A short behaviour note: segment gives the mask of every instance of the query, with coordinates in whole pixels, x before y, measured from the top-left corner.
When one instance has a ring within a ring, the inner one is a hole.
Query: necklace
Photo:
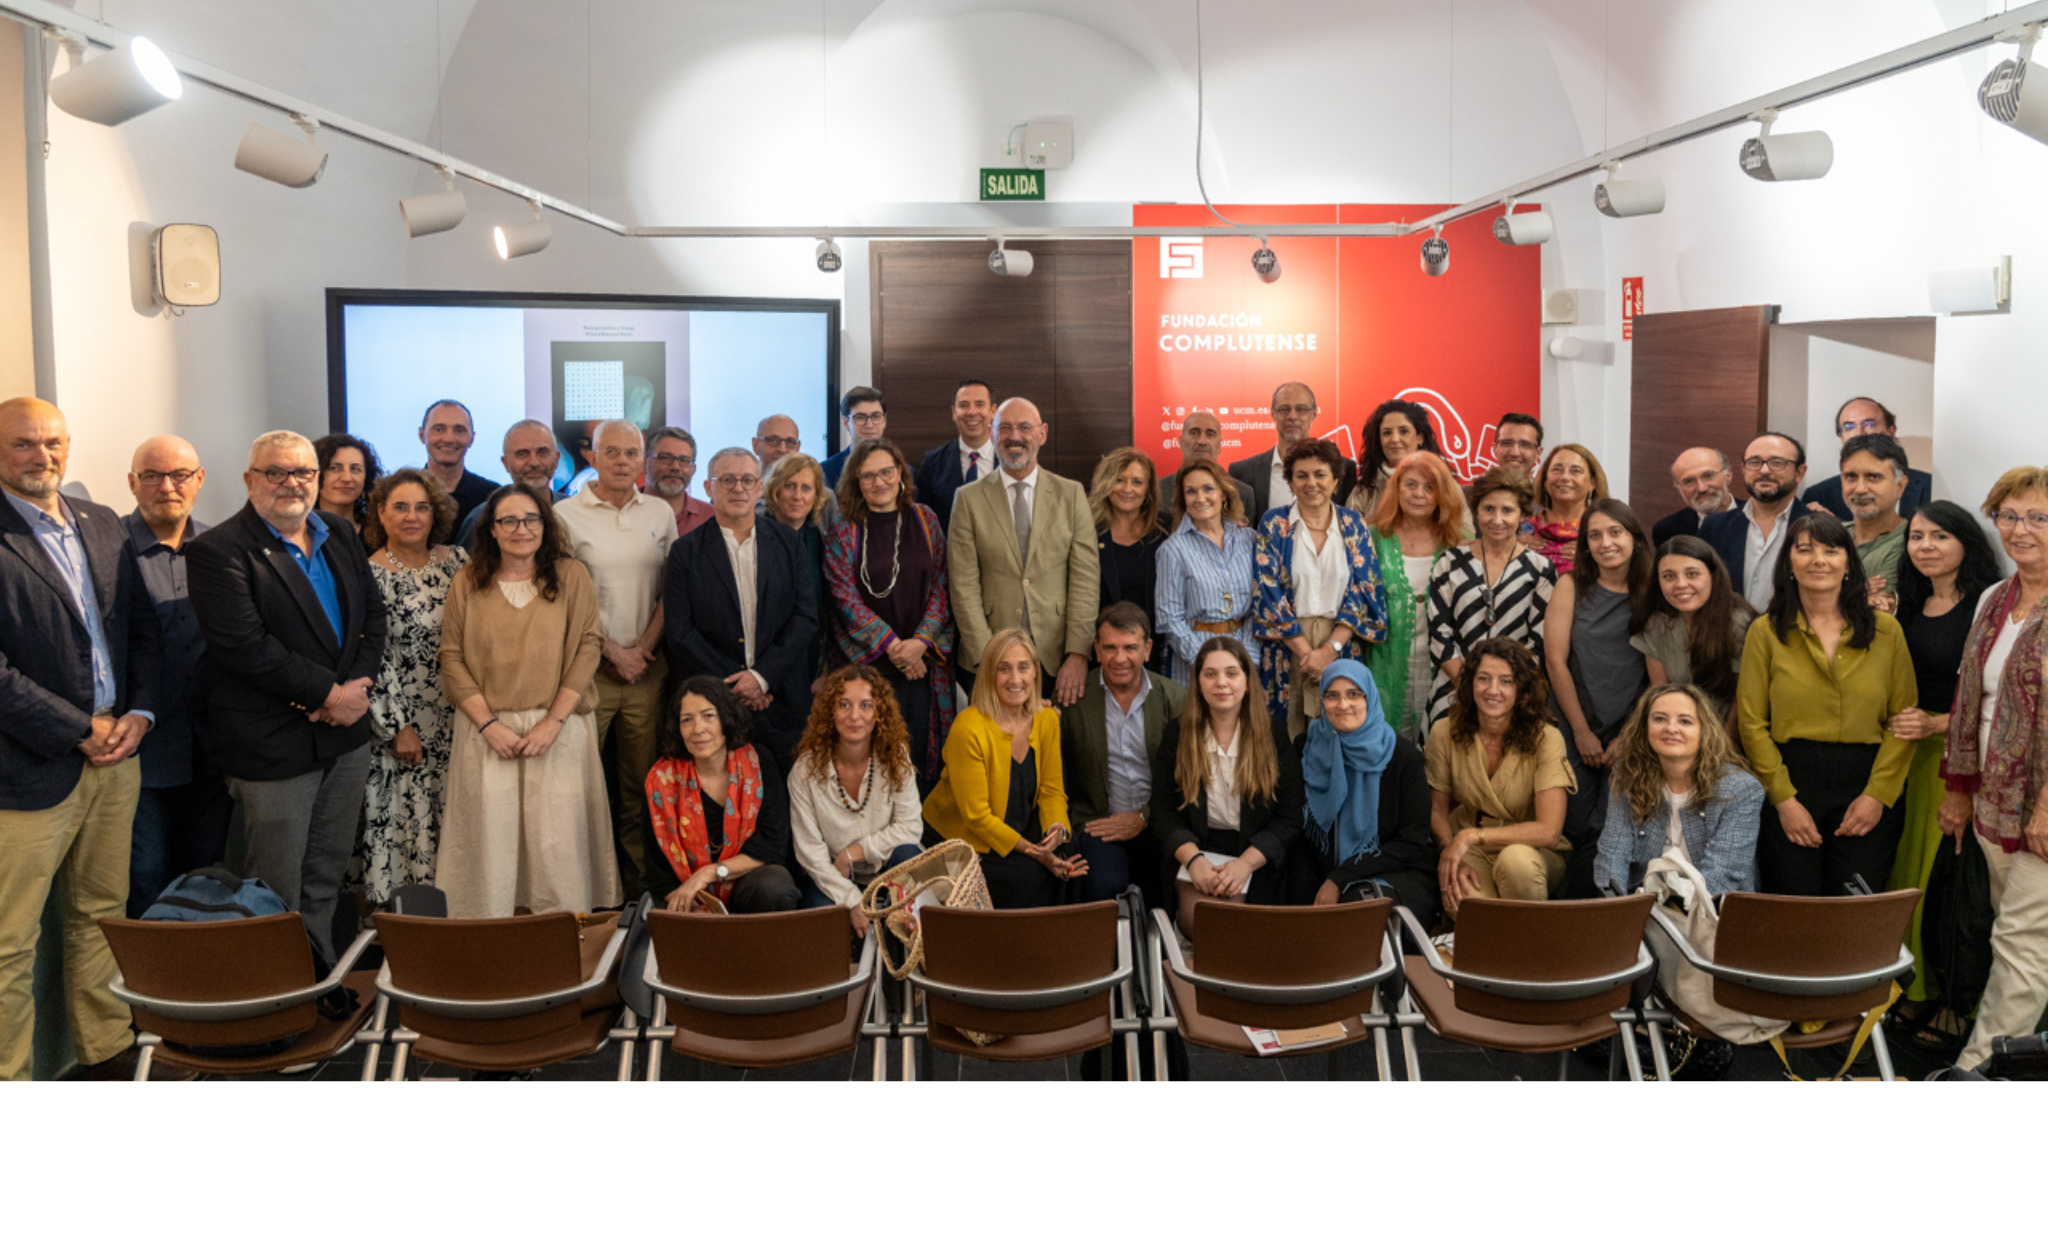
[[[862,814],[872,799],[872,787],[874,779],[875,758],[870,754],[861,792],[861,799],[857,804],[847,796],[837,765],[830,766],[830,778],[838,798],[847,811],[856,815]]]
[[[432,563],[432,552],[428,553],[427,559],[417,566],[408,564],[401,560],[396,553],[387,548],[383,553],[383,562],[385,566],[395,572],[418,572]]]
[[[874,599],[885,599],[892,593],[900,577],[900,547],[904,512],[899,509],[895,514],[895,529],[892,544],[892,567],[891,574],[887,587],[877,590],[868,573],[868,549],[863,545],[860,575],[862,584]]]

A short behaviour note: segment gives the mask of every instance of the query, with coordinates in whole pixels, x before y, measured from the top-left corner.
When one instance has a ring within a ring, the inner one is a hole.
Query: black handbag
[[[1988,864],[1972,829],[1965,829],[1960,855],[1950,840],[1942,839],[1930,875],[1921,924],[1922,952],[1935,1000],[1966,1023],[1972,1020],[1987,984],[1992,962],[1990,939],[1995,910],[1991,900]]]

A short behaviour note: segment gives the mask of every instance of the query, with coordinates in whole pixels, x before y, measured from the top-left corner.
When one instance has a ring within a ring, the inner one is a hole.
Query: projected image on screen
[[[821,459],[832,451],[836,427],[838,302],[794,300],[738,304],[711,301],[329,290],[330,414],[332,429],[353,433],[375,446],[386,469],[424,463],[417,430],[428,403],[454,397],[472,409],[477,436],[466,467],[496,481],[507,477],[500,459],[505,431],[524,418],[548,424],[562,453],[553,480],[566,491],[589,477],[589,439],[597,423],[621,418],[646,431],[671,425],[693,434],[700,452],[698,498],[709,455],[728,446],[747,447],[761,418],[778,413],[796,418],[802,450]]]

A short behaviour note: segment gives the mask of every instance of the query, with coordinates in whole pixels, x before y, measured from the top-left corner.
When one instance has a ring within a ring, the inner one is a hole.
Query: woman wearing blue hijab
[[[1426,930],[1432,925],[1440,909],[1437,873],[1438,855],[1430,830],[1430,793],[1423,754],[1412,742],[1398,736],[1385,717],[1377,688],[1364,665],[1341,659],[1324,668],[1321,677],[1323,715],[1307,727],[1301,749],[1307,803],[1303,822],[1312,858],[1322,877],[1314,902],[1321,906],[1385,895],[1413,911]]]

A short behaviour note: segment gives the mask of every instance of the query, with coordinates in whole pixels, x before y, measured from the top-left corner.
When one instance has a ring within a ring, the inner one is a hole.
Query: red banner
[[[1134,444],[1157,460],[1163,474],[1179,467],[1178,432],[1188,411],[1212,410],[1222,422],[1226,463],[1271,447],[1270,398],[1279,383],[1299,379],[1314,389],[1321,411],[1315,430],[1355,458],[1363,446],[1359,427],[1380,402],[1399,396],[1427,407],[1453,469],[1465,481],[1492,464],[1492,433],[1502,412],[1537,412],[1540,282],[1538,248],[1506,246],[1492,239],[1490,219],[1476,215],[1446,229],[1451,261],[1447,274],[1431,278],[1420,269],[1420,238],[1272,238],[1282,273],[1273,284],[1260,281],[1249,261],[1257,242],[1241,237],[1136,238],[1133,242]],[[1402,205],[1219,207],[1230,219],[1255,223],[1413,222],[1443,207]],[[1205,206],[1136,206],[1133,225],[1205,227],[1216,223]]]

